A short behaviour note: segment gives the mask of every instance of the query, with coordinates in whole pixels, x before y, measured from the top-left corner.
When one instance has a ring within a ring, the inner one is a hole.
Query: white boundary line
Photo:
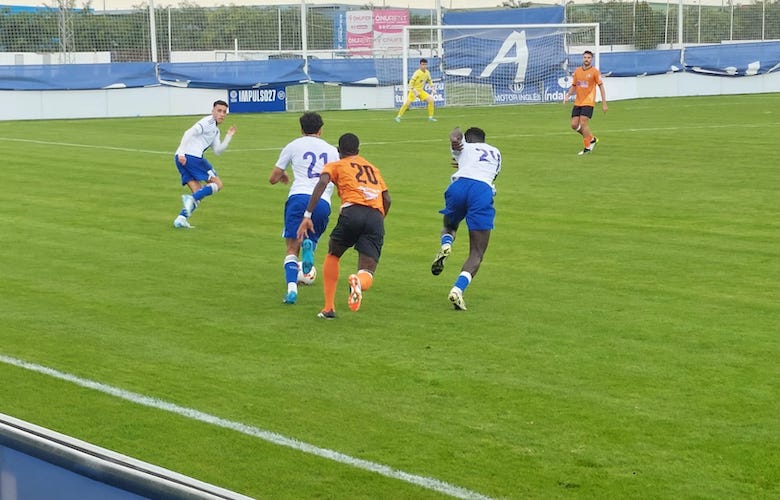
[[[18,142],[54,146],[61,146],[82,148],[107,150],[112,151],[121,151],[137,153],[168,154],[172,157],[173,153],[133,148],[119,147],[73,143],[58,142],[19,138],[0,137],[0,141]]]
[[[767,123],[748,123],[736,124],[732,123],[720,124],[704,124],[680,127],[675,126],[655,127],[646,127],[619,129],[605,129],[603,135],[610,135],[652,132],[670,132],[685,130],[698,130],[732,128],[736,126],[744,128],[761,128],[779,126],[780,122],[771,122]],[[173,156],[173,151],[159,151],[125,147],[119,147],[50,141],[9,137],[0,137],[0,141],[16,142],[34,144],[115,151],[165,155]],[[514,133],[510,134],[496,133],[491,134],[492,138],[510,139],[515,138],[526,138],[530,137],[572,135],[570,130],[562,130],[543,133]],[[362,142],[361,145],[395,145],[401,143],[415,144],[422,143],[447,143],[446,136],[428,139],[406,139],[402,141],[370,141]],[[280,151],[284,145],[270,147],[256,148],[230,148],[226,153],[232,152],[271,151]]]
[[[0,362],[65,381],[144,406],[169,412],[191,419],[228,429],[266,441],[273,444],[290,448],[323,458],[395,479],[456,498],[480,500],[492,500],[490,497],[432,478],[412,474],[381,464],[356,458],[333,450],[322,448],[272,432],[237,422],[224,419],[189,408],[82,378],[40,365],[0,354]]]

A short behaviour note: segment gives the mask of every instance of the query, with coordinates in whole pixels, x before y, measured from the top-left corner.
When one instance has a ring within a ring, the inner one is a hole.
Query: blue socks
[[[463,270],[458,277],[454,285],[457,288],[464,292],[469,285],[472,279],[471,274]]]
[[[207,184],[193,194],[193,198],[198,202],[204,198],[213,194],[213,188],[208,184]]]
[[[284,262],[285,277],[287,283],[297,283],[298,279],[299,268],[296,256],[292,255],[287,255]]]

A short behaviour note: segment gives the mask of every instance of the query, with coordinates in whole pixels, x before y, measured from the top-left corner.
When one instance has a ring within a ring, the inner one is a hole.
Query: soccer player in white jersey
[[[338,149],[320,138],[324,121],[317,112],[306,112],[299,119],[302,136],[295,139],[283,148],[269,178],[271,184],[283,183],[287,185],[290,181],[287,171],[288,167],[292,166],[293,180],[285,206],[283,236],[286,241],[286,255],[284,261],[284,268],[287,290],[283,303],[294,304],[297,300],[298,256],[302,248],[301,269],[304,274],[308,274],[314,264],[314,251],[319,238],[326,230],[331,210],[330,200],[333,189],[333,183],[328,184],[320,200],[312,212],[307,212],[307,205],[325,164],[339,159]],[[304,217],[310,217],[314,225],[314,232],[301,242],[297,235],[298,227]]]
[[[192,194],[182,195],[183,208],[172,224],[177,228],[192,228],[188,220],[199,204],[206,197],[212,195],[223,189],[223,185],[215,170],[208,160],[202,156],[209,147],[213,150],[214,154],[219,155],[227,148],[236,130],[236,126],[231,126],[226,134],[225,140],[221,142],[219,126],[224,121],[228,108],[227,102],[218,100],[213,103],[212,111],[210,115],[205,116],[184,132],[183,136],[174,156],[175,163],[181,175],[182,185],[187,185],[190,189]]]
[[[433,275],[438,275],[443,271],[445,259],[450,255],[452,245],[459,225],[465,218],[469,231],[469,254],[449,294],[448,298],[456,310],[466,310],[463,294],[480,267],[494,225],[495,213],[494,203],[495,189],[494,182],[501,169],[501,155],[499,150],[485,142],[485,133],[482,129],[474,127],[467,129],[464,135],[457,126],[450,134],[451,151],[457,171],[452,175],[452,181],[444,195],[446,207],[438,212],[444,214],[440,242],[440,250],[432,264],[431,271]]]

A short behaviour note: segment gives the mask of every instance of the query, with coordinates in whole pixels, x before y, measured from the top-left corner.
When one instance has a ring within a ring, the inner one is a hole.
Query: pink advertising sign
[[[373,47],[373,13],[369,10],[351,11],[347,12],[346,22],[347,32],[347,49],[352,53],[361,53],[370,54]]]
[[[373,11],[374,45],[374,49],[380,51],[400,51],[403,47],[403,26],[409,25],[410,21],[409,11],[405,9],[378,9]]]

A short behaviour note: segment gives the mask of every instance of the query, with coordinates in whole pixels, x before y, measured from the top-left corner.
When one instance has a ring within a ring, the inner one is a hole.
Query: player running
[[[283,266],[287,285],[287,291],[283,302],[287,304],[295,304],[298,294],[298,256],[301,252],[301,272],[305,275],[309,274],[314,264],[314,251],[320,236],[326,229],[331,212],[330,202],[333,185],[329,184],[311,214],[315,230],[310,237],[302,241],[297,238],[297,229],[302,219],[311,194],[319,179],[320,173],[325,164],[338,159],[338,150],[321,138],[322,128],[324,124],[322,117],[316,112],[304,112],[299,119],[302,135],[289,143],[283,148],[269,178],[270,184],[289,184],[288,166],[292,170],[293,180],[284,209],[284,225],[283,234],[286,244],[286,253]]]
[[[325,303],[318,317],[325,319],[335,319],[335,298],[337,282],[340,270],[340,259],[347,249],[353,247],[358,251],[357,273],[349,276],[349,286],[348,305],[353,312],[361,307],[362,292],[372,287],[374,273],[376,269],[383,245],[385,232],[384,221],[391,204],[389,192],[378,168],[359,155],[359,138],[350,132],[340,136],[338,147],[340,160],[326,164],[310,199],[297,233],[299,239],[309,236],[314,229],[312,213],[330,181],[335,185],[342,203],[337,223],[330,235],[328,251],[323,266],[323,283]]]
[[[439,211],[443,216],[443,226],[440,239],[440,249],[431,266],[432,275],[439,275],[443,270],[445,261],[450,254],[452,245],[460,223],[465,219],[469,230],[469,255],[462,266],[461,271],[449,293],[448,298],[456,310],[466,310],[463,294],[479,269],[488,245],[495,218],[494,198],[495,194],[494,182],[501,169],[502,161],[500,151],[485,142],[485,133],[482,129],[475,127],[467,129],[464,135],[457,126],[450,134],[451,151],[458,170],[452,175],[452,181],[444,194],[445,208]]]

